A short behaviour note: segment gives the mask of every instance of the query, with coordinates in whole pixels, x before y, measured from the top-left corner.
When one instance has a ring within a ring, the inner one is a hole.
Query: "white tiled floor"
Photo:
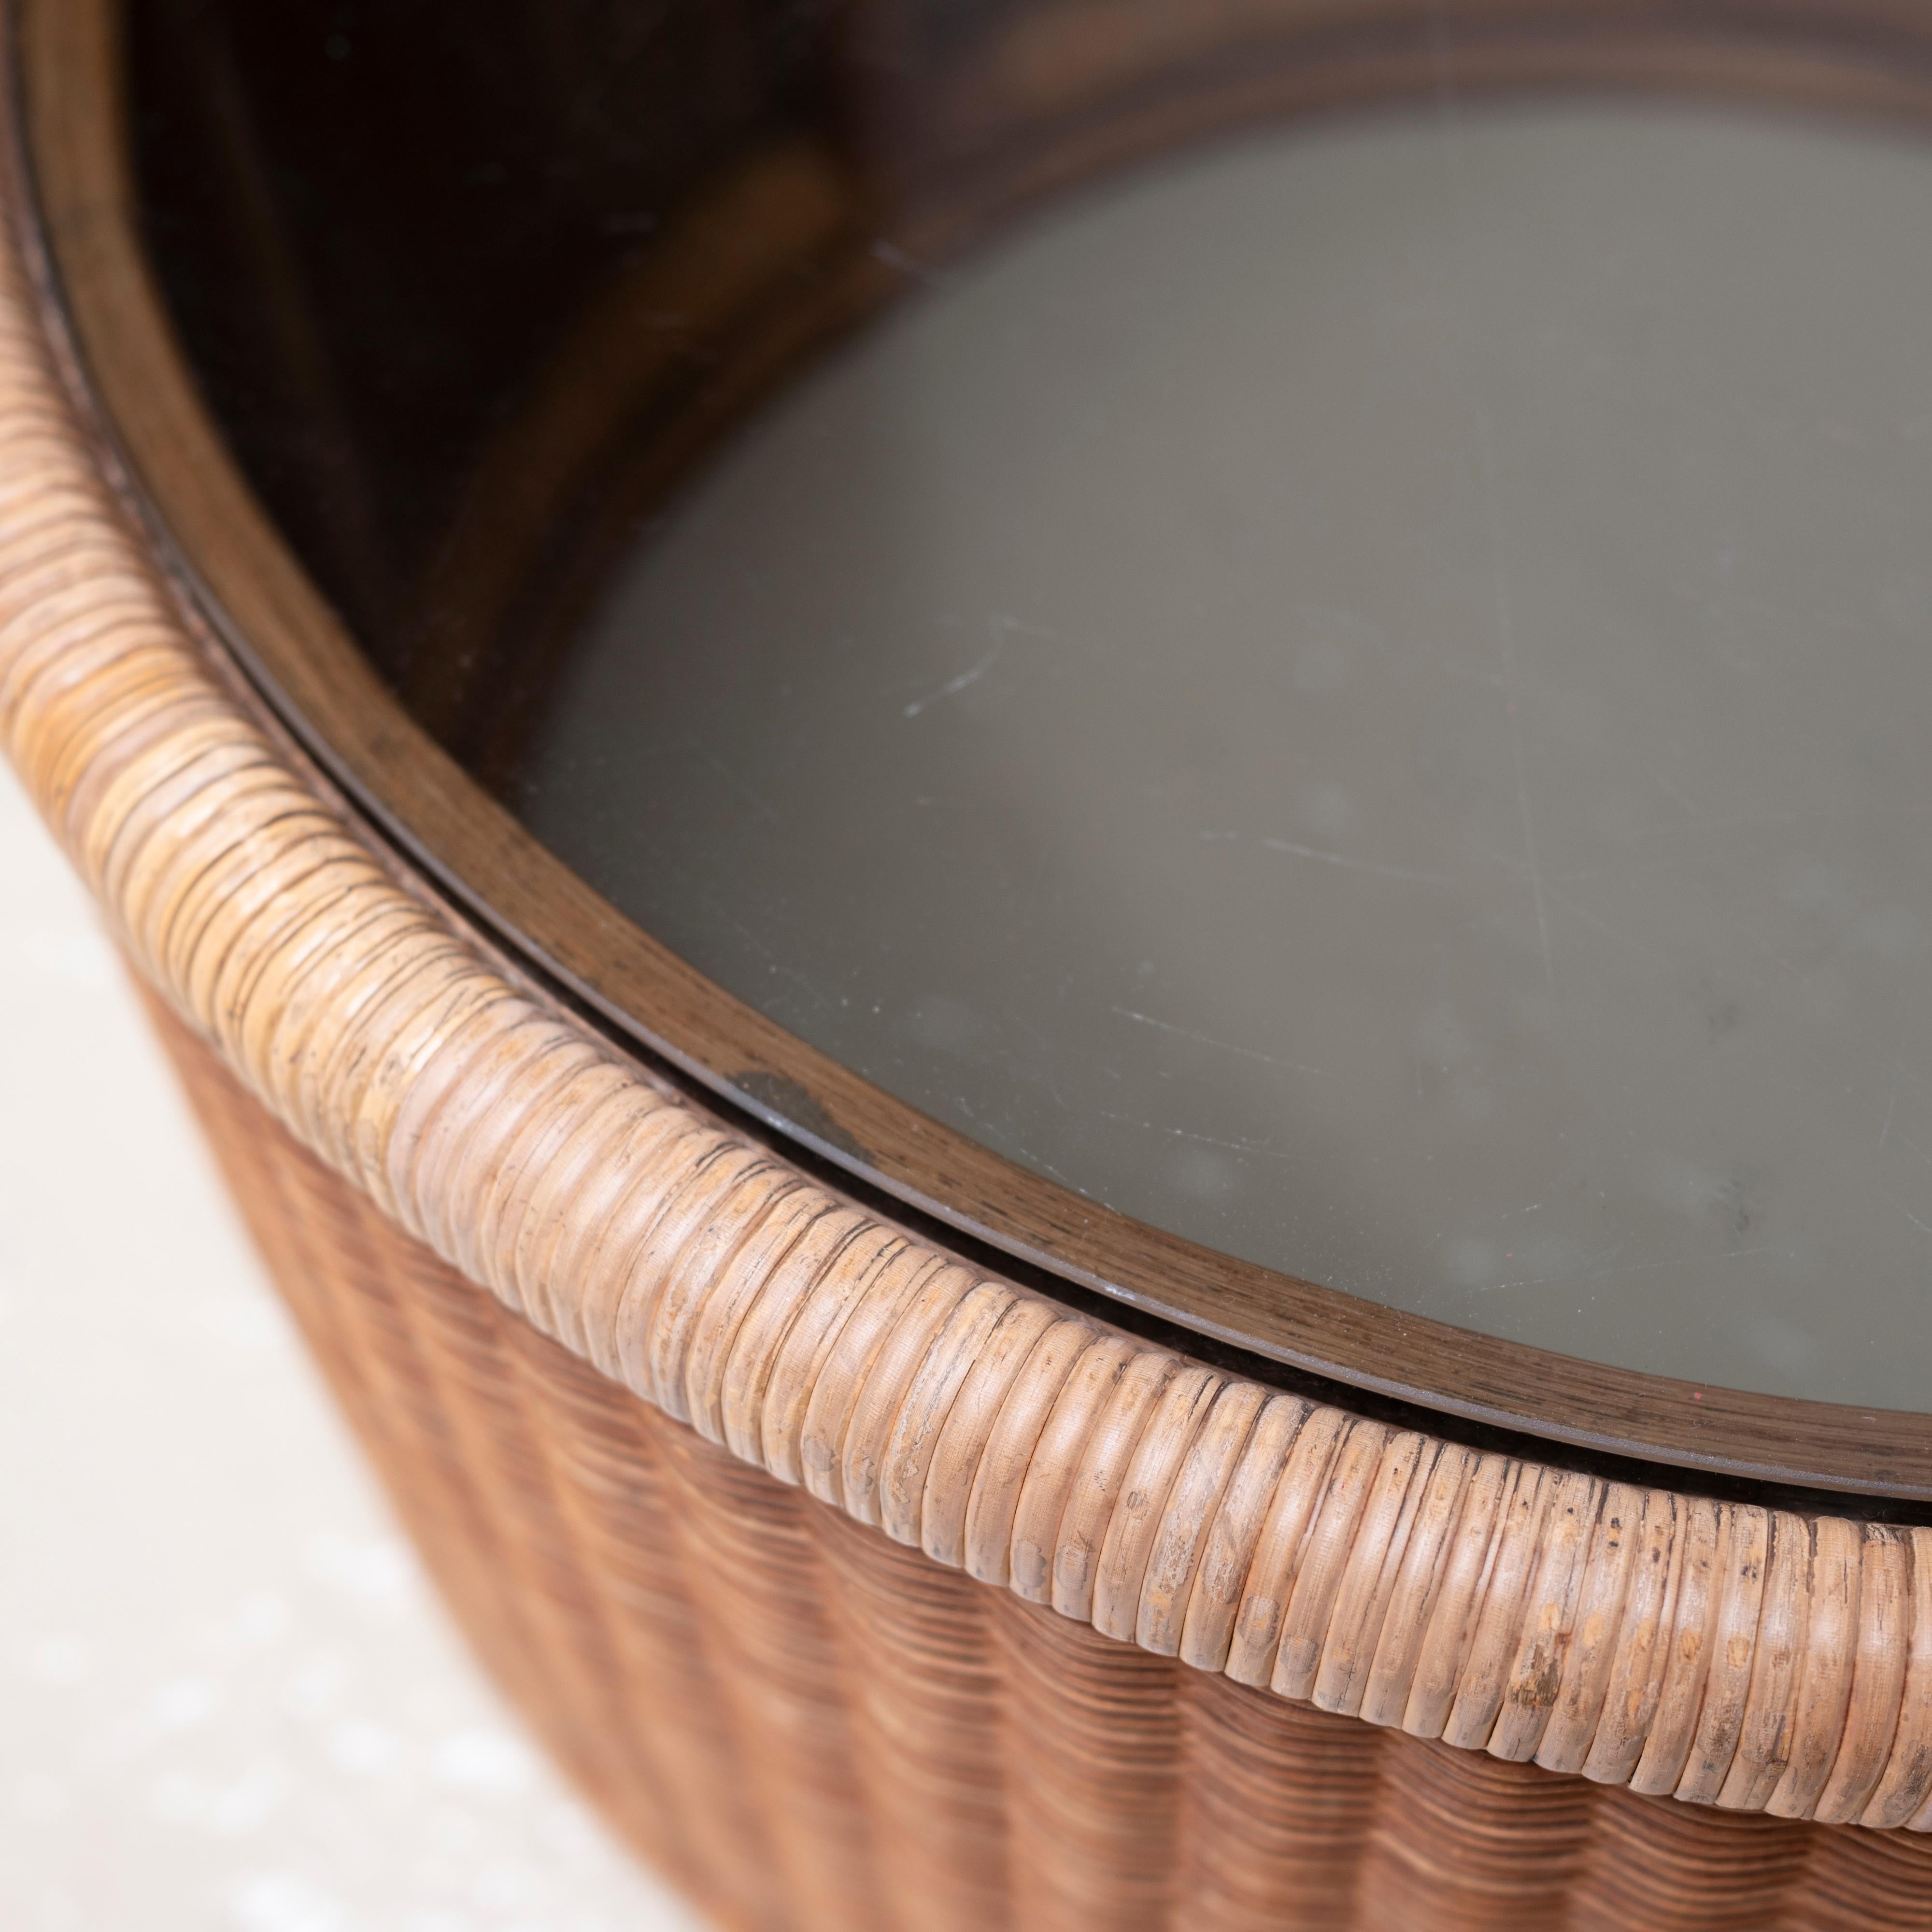
[[[0,1925],[16,1932],[694,1932],[692,1917],[640,1876],[531,1749],[458,1645],[248,1251],[83,895],[0,766]]]

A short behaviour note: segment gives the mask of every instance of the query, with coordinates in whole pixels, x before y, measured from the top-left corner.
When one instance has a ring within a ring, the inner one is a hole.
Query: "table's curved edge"
[[[1584,1362],[1470,1331],[1217,1255],[1093,1204],[971,1142],[849,1072],[697,974],[578,880],[466,777],[381,686],[273,530],[208,422],[172,341],[140,256],[119,161],[101,149],[110,115],[69,102],[38,110],[54,127],[33,140],[45,220],[88,364],[76,388],[84,410],[96,393],[147,488],[158,463],[172,480],[161,518],[190,578],[216,572],[208,617],[333,776],[448,894],[616,1031],[928,1220],[1031,1268],[1264,1360],[1383,1399],[1590,1452],[1774,1486],[1932,1498],[1932,1418],[1775,1397]],[[111,0],[16,0],[9,22],[32,26],[37,102],[110,82]],[[103,356],[86,316],[108,312],[125,352]],[[488,905],[467,882],[488,879]]]
[[[11,762],[147,976],[281,1121],[409,1231],[544,1332],[713,1441],[932,1556],[1150,1649],[1329,1709],[1646,1792],[1825,1821],[1932,1829],[1932,1532],[1710,1500],[1552,1468],[1373,1422],[1190,1362],[994,1279],[832,1191],[659,1083],[484,952],[442,906],[398,882],[368,838],[273,743],[212,667],[115,495],[64,392],[10,214],[0,274],[0,732]]]

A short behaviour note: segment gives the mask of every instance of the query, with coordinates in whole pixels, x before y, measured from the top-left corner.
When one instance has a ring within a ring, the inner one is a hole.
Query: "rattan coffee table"
[[[1910,1928],[1932,1924],[1932,660],[1931,20],[1904,1],[1055,1],[813,10],[542,1],[406,10],[13,0],[0,358],[0,728],[8,754],[112,921],[278,1282],[466,1634],[551,1750],[645,1856],[722,1925],[748,1928]]]

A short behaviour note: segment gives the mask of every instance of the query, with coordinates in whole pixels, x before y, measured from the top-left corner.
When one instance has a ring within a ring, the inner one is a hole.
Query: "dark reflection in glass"
[[[688,961],[849,1066],[1007,1156],[1124,1211],[1239,1256],[1478,1329],[1628,1366],[1843,1400],[1918,1408],[1932,1366],[1932,152],[1898,132],[1685,101],[1466,100],[1418,34],[1403,43],[1432,88],[1413,106],[1287,124],[1238,64],[1078,33],[1078,8],[816,16],[749,7],[508,9],[486,34],[472,11],[152,8],[136,34],[139,154],[157,259],[200,374],[256,487],[404,700],[556,854]]]

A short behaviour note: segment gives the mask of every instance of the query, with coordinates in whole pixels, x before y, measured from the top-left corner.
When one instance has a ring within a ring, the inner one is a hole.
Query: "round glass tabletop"
[[[1261,136],[1088,194],[940,278],[740,433],[611,570],[524,739],[505,795],[550,848],[709,976],[913,1105],[1088,1197],[1245,1258],[1465,1326],[1636,1369],[1900,1408],[1932,1386],[1932,148],[1701,110],[1579,106],[1466,112]]]
[[[411,119],[398,88],[427,58],[421,22],[292,34],[243,7],[210,6],[185,38],[134,9],[135,152],[148,240],[188,356],[252,482],[398,697],[550,853],[700,974],[917,1112],[1082,1198],[1243,1260],[1472,1330],[1622,1368],[1840,1403],[1918,1409],[1932,1382],[1932,145],[1895,124],[1673,96],[1488,97],[1442,68],[1414,98],[1322,118],[1246,116],[1124,143],[1118,164],[1013,168],[988,188],[837,97],[796,49],[686,49],[675,110],[650,50],[551,94],[520,42],[470,49]]]

